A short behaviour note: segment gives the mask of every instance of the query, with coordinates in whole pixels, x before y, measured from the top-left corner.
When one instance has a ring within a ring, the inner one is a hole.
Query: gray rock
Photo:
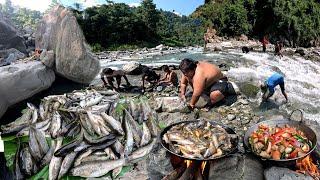
[[[69,10],[59,5],[53,8],[52,8],[50,12],[44,16],[40,22],[35,35],[36,47],[42,49],[53,50],[55,57],[55,69],[56,73],[66,78],[79,83],[90,83],[96,76],[99,72],[100,68],[100,64],[98,60],[94,56],[89,49],[89,46],[86,44],[84,35],[75,17]]]
[[[160,97],[155,99],[156,103],[158,107],[155,109],[160,109],[164,112],[188,112],[190,111],[187,106],[187,103],[183,101],[178,97],[177,96],[175,97]]]
[[[15,58],[18,59],[22,59],[26,57],[26,55],[18,50],[13,48],[9,48],[11,49],[0,50],[0,57],[5,58],[7,58],[10,54],[14,54]]]
[[[310,180],[314,179],[312,177],[301,174],[286,168],[278,167],[272,167],[270,168],[265,170],[264,172],[264,176],[266,180]]]
[[[47,51],[45,50],[41,53],[40,58],[41,62],[46,66],[50,68],[52,68],[54,65],[55,60],[54,58],[54,54],[53,50]]]
[[[19,36],[17,31],[8,19],[7,19],[1,15],[0,16],[0,45],[1,49],[7,49],[14,48],[20,51],[21,52],[26,54],[26,47],[24,43],[24,38]]]
[[[231,121],[237,118],[236,117],[234,114],[228,114],[227,117],[228,120]]]
[[[33,61],[32,62],[16,64],[2,67],[0,67],[0,98],[1,96],[0,105],[0,117],[2,116],[8,107],[16,103],[28,98],[41,91],[45,89],[49,88],[55,79],[55,75],[53,71],[44,66],[41,62]]]
[[[217,160],[210,163],[209,178],[207,179],[224,180],[233,180],[237,179],[254,180],[263,180],[263,167],[261,163],[255,158],[250,155],[244,155],[236,154],[236,155],[223,158]]]

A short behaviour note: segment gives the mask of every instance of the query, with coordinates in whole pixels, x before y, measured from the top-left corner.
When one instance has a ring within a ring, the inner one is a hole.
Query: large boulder
[[[31,61],[33,62],[15,64],[7,66],[1,67],[0,68],[0,117],[2,116],[8,107],[14,104],[30,97],[37,93],[50,87],[55,79],[55,75],[53,71],[45,66],[39,61]]]
[[[14,48],[25,54],[27,53],[25,44],[24,43],[24,38],[19,36],[16,30],[9,20],[5,18],[1,13],[0,16],[0,50]]]
[[[93,55],[89,48],[86,42],[82,31],[76,20],[75,16],[67,9],[59,5],[53,8],[52,8],[50,12],[43,17],[38,26],[36,32],[35,38],[36,48],[45,49],[49,51],[53,50],[55,57],[55,69],[56,73],[66,78],[79,83],[84,83],[86,84],[91,82],[99,72],[100,68],[100,64],[98,60]]]

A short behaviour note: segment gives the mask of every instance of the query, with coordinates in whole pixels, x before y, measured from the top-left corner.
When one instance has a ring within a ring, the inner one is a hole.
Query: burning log
[[[312,159],[309,154],[308,156],[303,159],[297,160],[297,164],[296,164],[298,169],[297,172],[310,175],[312,177],[317,180],[320,180],[320,172],[317,166],[312,162]]]
[[[187,168],[179,179],[180,180],[191,180],[195,175],[195,173],[194,173],[200,166],[201,162],[197,161],[194,161],[187,160]],[[190,165],[188,165],[188,161],[190,162]]]
[[[174,180],[178,179],[181,175],[186,169],[186,166],[182,166],[180,167],[176,169],[175,169],[167,175],[166,176],[161,179],[163,180]]]

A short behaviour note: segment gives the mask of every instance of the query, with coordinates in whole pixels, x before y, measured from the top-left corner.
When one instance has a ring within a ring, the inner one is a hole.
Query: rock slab
[[[1,13],[0,16],[0,50],[14,48],[18,50],[23,53],[27,53],[26,51],[26,47],[24,43],[24,39],[18,35],[17,31],[14,27],[10,22],[9,20],[5,18]]]
[[[49,13],[45,15],[38,25],[35,38],[36,48],[45,49],[49,51],[53,50],[55,57],[55,72],[60,75],[75,82],[81,83],[88,84],[94,79],[99,72],[100,68],[100,62],[95,58],[85,40],[85,38],[81,29],[77,22],[76,17],[67,9],[62,6],[57,6],[53,7]]]
[[[219,159],[215,161],[210,162],[209,178],[207,179],[224,180],[233,180],[237,179],[254,180],[263,180],[263,167],[261,163],[256,159],[250,155],[244,155],[236,154],[238,155],[231,156],[224,158]]]
[[[314,179],[312,177],[301,174],[286,168],[278,167],[272,167],[268,169],[267,168],[264,172],[264,175],[266,180],[310,180]]]
[[[50,87],[55,79],[55,75],[53,71],[45,66],[40,62],[36,61],[32,61],[27,63],[22,63],[1,67],[0,68],[0,117],[4,114],[8,107],[14,104],[30,97],[37,93]]]

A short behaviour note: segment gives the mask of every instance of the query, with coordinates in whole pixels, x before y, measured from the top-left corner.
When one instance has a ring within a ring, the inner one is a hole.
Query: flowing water
[[[279,87],[276,87],[276,91],[275,93],[267,104],[261,103],[261,93],[254,97],[250,97],[250,101],[257,112],[264,113],[271,113],[274,111],[280,111],[288,113],[295,109],[303,109],[305,118],[320,122],[320,63],[307,60],[299,56],[285,56],[281,58],[273,56],[273,53],[251,52],[247,54],[243,54],[239,49],[232,49],[222,52],[203,53],[201,49],[185,52],[171,55],[167,55],[146,59],[133,59],[120,61],[106,62],[101,63],[102,67],[106,67],[121,68],[123,64],[128,63],[128,61],[138,61],[145,65],[158,66],[165,64],[170,65],[178,65],[181,59],[188,57],[197,60],[207,60],[213,63],[218,64],[224,63],[231,67],[229,71],[226,73],[228,77],[239,84],[251,82],[250,83],[258,87],[264,80],[275,72],[280,72],[284,74],[285,80],[285,88],[290,102],[284,104],[285,100],[282,95]]]

